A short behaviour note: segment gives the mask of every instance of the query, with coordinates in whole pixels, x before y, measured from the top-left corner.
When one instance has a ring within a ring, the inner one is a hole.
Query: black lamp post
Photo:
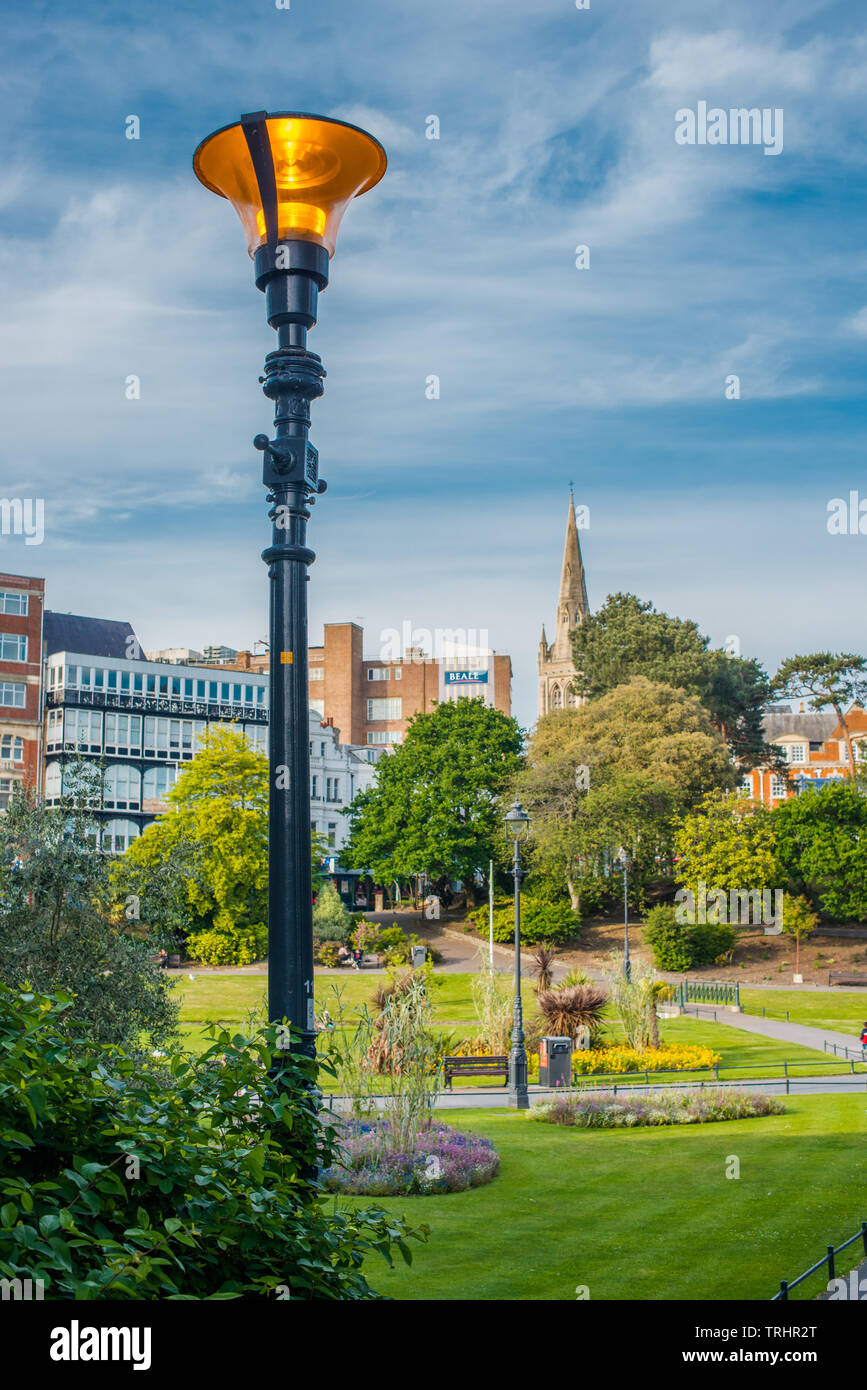
[[[621,848],[617,857],[623,874],[624,894],[624,950],[623,973],[626,980],[631,981],[631,965],[629,949],[628,920],[628,878],[631,862],[628,853],[625,848]]]
[[[305,543],[309,508],[327,486],[319,477],[317,451],[308,441],[311,401],[323,394],[325,373],[319,356],[307,349],[307,331],[316,324],[318,295],[326,286],[338,228],[349,201],[376,185],[386,170],[386,154],[378,142],[359,128],[332,119],[291,112],[256,112],[214,133],[199,145],[192,160],[195,174],[206,187],[231,201],[244,227],[257,287],[265,293],[267,320],[277,333],[277,349],[266,355],[263,393],[274,402],[274,440],[262,433],[252,442],[264,455],[263,481],[268,493],[273,540],[262,556],[269,569],[270,602],[268,1017],[271,1022],[287,1021],[301,1032],[293,1046],[311,1058],[315,1053],[313,965],[306,583],[315,554]]]
[[[506,842],[513,846],[513,863],[512,874],[514,881],[515,955],[513,1025],[509,1063],[509,1089],[511,1102],[517,1109],[525,1109],[529,1107],[528,1086],[528,1067],[523,1023],[521,988],[520,890],[522,875],[520,846],[529,836],[530,818],[516,799],[504,818]]]

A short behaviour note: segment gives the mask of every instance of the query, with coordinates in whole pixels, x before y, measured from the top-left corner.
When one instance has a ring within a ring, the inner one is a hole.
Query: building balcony
[[[46,707],[53,708],[70,706],[139,713],[191,716],[216,721],[243,721],[268,725],[268,709],[257,705],[239,705],[223,702],[211,702],[176,696],[163,696],[113,691],[97,691],[66,689],[46,692]]]

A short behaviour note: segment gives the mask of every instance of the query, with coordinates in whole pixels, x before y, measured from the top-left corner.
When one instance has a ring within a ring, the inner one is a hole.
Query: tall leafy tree
[[[768,678],[758,661],[732,656],[720,649],[712,649],[695,622],[669,616],[629,593],[610,595],[598,613],[587,616],[573,635],[576,691],[593,701],[638,675],[687,691],[699,698],[742,767],[753,766],[769,757],[762,730],[762,713],[769,696]]]
[[[834,713],[842,730],[848,753],[848,770],[851,777],[855,775],[854,752],[846,712],[853,702],[863,703],[867,697],[867,659],[852,653],[821,652],[805,655],[796,655],[783,662],[773,679],[772,688],[777,694],[796,699],[805,698],[812,710],[819,711],[830,708]]]
[[[150,948],[135,936],[135,928],[114,905],[106,857],[96,845],[96,828],[88,805],[90,786],[82,795],[65,793],[60,807],[45,808],[26,792],[15,795],[0,822],[0,979],[9,986],[72,994],[73,1002],[61,1018],[62,1026],[92,1040],[139,1049],[147,1037],[155,1044],[168,1043],[175,1029],[178,1009],[171,997],[168,982],[149,960]],[[73,774],[64,779],[67,788],[76,781]]]
[[[414,716],[402,745],[378,762],[375,786],[359,794],[350,810],[350,834],[341,856],[348,866],[368,870],[380,881],[400,880],[421,872],[462,879],[471,897],[476,870],[485,873],[502,833],[500,799],[521,765],[522,735],[516,721],[474,698],[441,704],[431,713]]]
[[[630,849],[637,865],[633,881],[659,874],[661,862],[671,858],[673,816],[692,806],[710,789],[733,786],[734,774],[724,741],[698,698],[666,684],[638,676],[583,706],[551,714],[540,720],[528,749],[527,767],[518,780],[519,794],[533,814],[533,852],[535,869],[569,890],[575,910],[580,910],[581,881],[597,874],[623,844]]]
[[[773,816],[780,860],[786,871],[791,889],[795,894],[804,894],[825,916],[839,921],[867,919],[867,798],[855,784],[848,781],[805,790],[802,795],[785,800],[774,809]]]
[[[268,759],[252,747],[241,732],[227,727],[206,731],[199,753],[184,770],[168,796],[170,810],[133,842],[115,873],[117,892],[138,894],[142,919],[163,928],[167,919],[178,925],[186,913],[188,950],[213,964],[246,964],[265,955],[267,948],[268,824]],[[322,840],[314,835],[312,848],[315,867],[325,851]],[[180,900],[175,893],[174,874],[183,865]]]

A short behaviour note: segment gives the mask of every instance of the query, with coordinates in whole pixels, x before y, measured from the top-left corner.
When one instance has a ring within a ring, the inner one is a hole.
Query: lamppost
[[[631,981],[631,966],[629,948],[628,921],[628,878],[631,862],[627,850],[622,847],[619,851],[617,858],[623,874],[624,894],[623,900],[624,906],[624,950],[623,973],[626,980]]]
[[[506,842],[513,846],[513,857],[515,944],[513,1027],[509,1060],[509,1087],[511,1103],[518,1109],[525,1109],[529,1107],[528,1088],[528,1069],[523,1022],[521,991],[520,889],[522,874],[520,855],[520,846],[529,836],[530,818],[516,798],[506,814],[504,821]]]
[[[266,355],[263,392],[274,404],[274,439],[258,434],[252,443],[263,453],[263,481],[267,491],[273,539],[261,556],[269,568],[270,592],[268,1015],[270,1022],[287,1021],[301,1032],[293,1047],[311,1058],[315,1053],[313,969],[306,583],[315,554],[306,543],[306,527],[314,497],[327,489],[318,471],[318,452],[308,441],[311,401],[322,395],[325,373],[320,357],[307,349],[307,331],[316,324],[319,292],[325,288],[339,226],[350,200],[372,188],[385,174],[386,154],[376,139],[353,125],[304,113],[259,111],[215,132],[198,145],[193,161],[194,174],[209,189],[230,201],[243,224],[257,287],[265,294],[267,320],[277,333],[277,349]]]

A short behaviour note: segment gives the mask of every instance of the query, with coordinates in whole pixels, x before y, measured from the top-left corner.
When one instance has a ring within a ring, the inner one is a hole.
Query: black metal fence
[[[835,1270],[835,1259],[837,1255],[860,1239],[863,1243],[864,1255],[867,1259],[867,1221],[862,1221],[860,1230],[854,1235],[837,1247],[828,1245],[824,1256],[807,1270],[792,1281],[781,1280],[779,1292],[772,1297],[771,1301],[788,1301],[789,1292],[824,1266],[828,1268],[828,1284],[836,1277]]]
[[[681,1008],[687,1003],[705,1003],[740,1006],[740,987],[738,982],[733,984],[717,982],[702,983],[689,981],[683,981],[677,985],[677,1001]]]

